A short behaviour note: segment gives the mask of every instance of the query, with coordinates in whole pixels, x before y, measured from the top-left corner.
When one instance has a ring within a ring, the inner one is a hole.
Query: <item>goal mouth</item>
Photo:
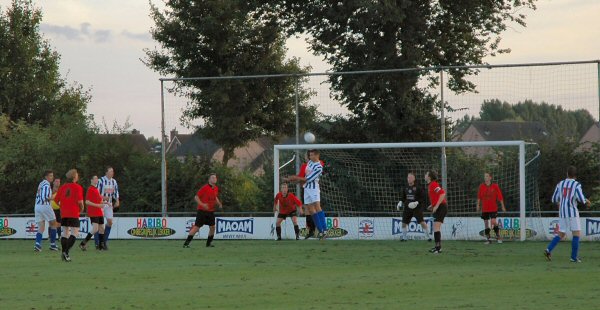
[[[364,227],[348,231],[348,237],[357,239],[370,233],[369,220],[388,231],[392,231],[403,214],[408,208],[406,203],[402,208],[398,207],[403,190],[407,185],[407,177],[409,173],[413,174],[418,186],[426,187],[424,176],[430,170],[439,171],[440,181],[447,193],[448,217],[460,220],[461,229],[479,232],[481,212],[476,209],[478,188],[484,181],[484,173],[492,174],[492,182],[497,183],[501,189],[507,211],[502,213],[500,202],[498,206],[500,221],[509,218],[517,220],[503,223],[507,227],[500,233],[509,239],[523,240],[533,237],[532,232],[527,230],[527,217],[539,216],[540,205],[538,192],[539,149],[536,144],[519,141],[486,141],[482,142],[433,142],[399,143],[279,145],[274,146],[274,187],[276,195],[282,178],[297,173],[301,162],[306,160],[304,154],[309,149],[318,149],[324,164],[324,171],[320,181],[321,206],[330,218],[346,219]],[[289,189],[302,199],[302,188],[290,185]],[[446,156],[447,170],[442,172],[442,153]],[[425,222],[431,222],[431,213],[424,211]],[[416,211],[422,210],[431,204],[426,197],[426,205],[417,207]],[[413,216],[409,225],[418,230],[416,221]],[[474,219],[478,221],[476,227],[466,227]]]

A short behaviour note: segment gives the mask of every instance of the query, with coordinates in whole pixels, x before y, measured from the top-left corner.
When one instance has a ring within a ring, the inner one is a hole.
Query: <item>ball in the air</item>
[[[310,132],[306,132],[304,135],[304,138],[305,142],[310,143],[314,143],[316,139],[316,138],[314,134]]]

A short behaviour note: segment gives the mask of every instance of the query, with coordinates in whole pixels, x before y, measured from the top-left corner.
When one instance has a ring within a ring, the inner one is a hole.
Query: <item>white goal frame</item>
[[[526,176],[525,147],[527,142],[520,140],[518,141],[488,141],[466,142],[426,142],[404,143],[368,143],[346,144],[306,144],[278,145],[274,145],[274,195],[278,194],[280,179],[279,175],[280,165],[279,161],[280,157],[279,151],[284,150],[297,150],[320,149],[363,149],[418,148],[473,147],[484,147],[507,146],[519,147],[519,189],[520,231],[520,241],[525,241],[527,225],[526,218],[526,186],[525,188]]]

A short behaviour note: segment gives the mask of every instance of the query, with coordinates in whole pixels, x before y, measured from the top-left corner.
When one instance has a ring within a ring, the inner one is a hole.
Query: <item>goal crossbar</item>
[[[527,226],[526,217],[526,176],[525,147],[527,142],[520,140],[513,141],[480,141],[458,142],[419,142],[397,143],[367,143],[345,144],[296,144],[274,145],[274,196],[279,192],[280,175],[279,155],[279,151],[284,150],[332,149],[380,149],[403,148],[420,148],[473,147],[496,147],[509,146],[518,147],[519,151],[519,190],[520,229],[520,241],[526,241],[526,235]]]

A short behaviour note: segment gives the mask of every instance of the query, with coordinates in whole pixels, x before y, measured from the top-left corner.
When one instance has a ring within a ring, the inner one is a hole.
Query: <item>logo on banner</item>
[[[326,219],[326,228],[327,226],[326,238],[340,238],[346,236],[348,233],[348,231],[340,227],[340,219],[336,217],[330,217]],[[308,235],[309,230],[303,227],[300,231],[300,235],[304,237]],[[315,233],[309,237],[316,237],[318,234],[318,229],[315,228]]]
[[[459,219],[457,222],[452,225],[452,237],[456,237],[459,231],[461,231],[463,226],[462,220]]]
[[[28,220],[26,223],[25,232],[26,230],[27,235],[32,236],[36,234],[38,230],[38,226],[35,220]]]
[[[589,219],[590,218],[586,219],[586,235],[590,236],[595,235],[600,235],[600,222],[599,220]]]
[[[0,237],[5,237],[13,235],[16,233],[16,230],[13,228],[9,226],[9,222],[8,218],[0,218]]]
[[[555,235],[559,233],[559,221],[557,220],[552,220],[549,225],[548,229],[548,233],[552,235]]]
[[[420,223],[417,223],[415,219],[412,219],[410,223],[407,226],[407,233],[413,235],[424,235],[424,231]],[[392,235],[402,234],[402,219],[392,218]],[[428,226],[429,231],[431,234],[433,226],[432,224],[433,222],[433,218],[426,218],[424,220]]]
[[[370,238],[374,235],[375,228],[374,223],[374,219],[362,219],[359,223],[359,236]]]
[[[136,227],[128,230],[127,231],[128,234],[135,237],[148,238],[160,238],[170,236],[177,232],[173,229],[168,227],[167,218],[137,218],[136,223]]]
[[[80,218],[80,235],[83,236],[88,235],[86,234],[90,232],[90,223],[87,218]]]
[[[340,228],[340,219],[336,217],[327,217],[326,220],[327,227],[326,238],[340,238],[346,236],[348,233],[348,231],[342,228]]]
[[[186,223],[185,227],[186,233],[189,233],[191,229],[195,224],[195,219],[189,219],[191,220],[187,220]]]
[[[254,235],[254,218],[245,219],[237,220],[228,220],[220,218],[217,218],[216,225],[216,234],[223,234],[223,239],[246,239],[248,235]]]
[[[507,240],[514,240],[520,238],[520,230],[521,232],[520,219],[518,218],[498,218],[497,221],[499,228],[499,233],[501,238]],[[526,238],[530,238],[536,236],[537,232],[531,229],[526,229]],[[485,237],[485,230],[481,230],[479,233],[480,236]],[[489,233],[491,237],[496,238],[495,233],[493,230]]]

